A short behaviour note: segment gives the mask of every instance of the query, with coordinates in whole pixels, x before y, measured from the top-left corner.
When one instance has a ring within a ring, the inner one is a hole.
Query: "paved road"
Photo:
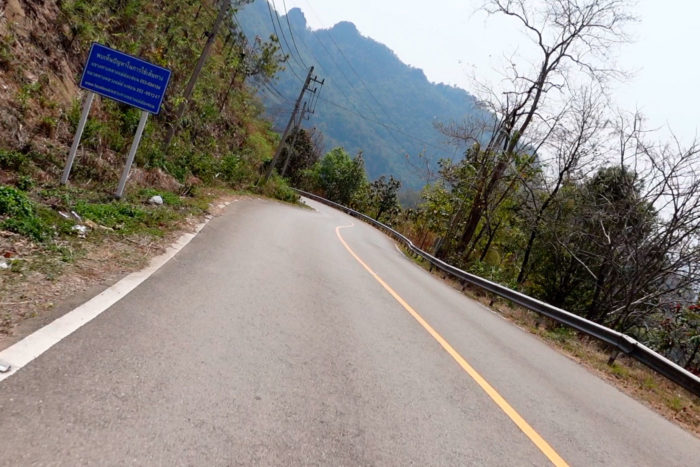
[[[311,210],[260,200],[246,200],[231,205],[222,216],[214,219],[183,251],[121,301],[0,384],[0,464],[204,465],[550,465],[544,453],[420,324],[348,251],[336,233],[337,226],[350,226],[338,230],[348,247],[463,357],[555,452],[571,465],[698,465],[700,441],[619,392],[529,335],[434,278],[404,257],[385,235],[336,211],[310,201]]]

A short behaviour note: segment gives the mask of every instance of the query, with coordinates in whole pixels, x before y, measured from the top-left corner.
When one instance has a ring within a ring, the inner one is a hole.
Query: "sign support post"
[[[94,92],[90,91],[87,95],[73,141],[65,167],[60,182],[63,186],[66,184],[72,167],[79,144],[87,119],[91,106],[95,96]]]
[[[140,109],[142,113],[115,196],[122,198],[127,179],[146,124],[149,113],[157,114],[160,109],[171,74],[170,70],[97,43],[93,43],[81,77],[80,87],[89,91],[82,112],[80,120],[61,180],[61,184],[66,184],[94,97],[95,93]]]
[[[139,145],[142,134],[146,124],[149,112],[145,111],[142,111],[140,120],[129,152],[127,158],[125,166],[123,170],[115,196],[116,198],[120,199],[123,195],[125,186],[135,155],[137,149]]]

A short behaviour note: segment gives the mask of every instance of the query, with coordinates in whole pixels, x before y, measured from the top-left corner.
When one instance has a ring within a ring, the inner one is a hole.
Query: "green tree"
[[[313,142],[311,133],[303,128],[291,131],[287,138],[287,144],[283,149],[276,167],[277,172],[288,178],[293,186],[299,186],[302,182],[304,171],[312,168],[315,163],[319,161],[319,151]],[[286,171],[283,170],[288,158]]]
[[[366,173],[364,167],[364,161],[360,153],[354,159],[340,146],[329,151],[312,169],[312,177],[315,188],[320,190],[327,199],[347,206],[351,205],[354,197],[367,183]]]
[[[390,218],[400,210],[398,198],[398,191],[401,185],[400,181],[391,176],[387,180],[386,176],[382,176],[369,184],[369,204],[377,211],[373,215],[374,219],[379,221],[382,215],[386,215]]]
[[[611,72],[609,67],[600,66],[598,62],[605,62],[611,46],[625,39],[623,28],[632,18],[626,13],[629,2],[625,0],[582,0],[562,2],[537,2],[529,0],[488,0],[483,7],[490,14],[506,16],[519,23],[530,36],[539,57],[532,68],[524,72],[513,63],[505,92],[489,89],[484,103],[495,117],[488,127],[481,122],[473,128],[446,128],[446,134],[456,140],[471,144],[477,141],[486,143],[473,155],[475,175],[467,197],[460,204],[452,224],[459,224],[454,248],[460,252],[471,251],[475,236],[489,211],[494,212],[506,193],[514,187],[512,177],[535,161],[528,158],[533,151],[557,124],[561,104],[554,104],[550,96],[557,93],[558,100],[570,94],[571,73],[577,69],[592,76],[600,86]]]

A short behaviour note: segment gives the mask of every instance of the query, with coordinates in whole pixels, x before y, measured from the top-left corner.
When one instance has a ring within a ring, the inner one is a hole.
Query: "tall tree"
[[[469,203],[464,203],[456,215],[466,219],[457,243],[457,250],[464,251],[472,239],[494,195],[503,184],[506,173],[517,161],[518,153],[527,152],[531,143],[529,135],[551,124],[558,112],[548,111],[546,104],[549,96],[554,93],[562,95],[571,81],[573,71],[585,73],[601,85],[612,72],[604,63],[614,44],[624,39],[623,26],[633,18],[626,13],[629,2],[625,0],[558,0],[545,2],[524,0],[489,0],[483,8],[490,14],[506,15],[520,23],[533,40],[540,57],[538,64],[530,73],[522,73],[513,64],[509,83],[512,87],[500,96],[492,92],[486,103],[496,117],[486,143],[481,150],[490,163],[482,164],[477,172]]]
[[[291,131],[287,138],[287,146],[284,147],[276,167],[278,173],[282,173],[282,169],[286,159],[289,155],[289,162],[287,168],[286,175],[294,186],[298,186],[303,177],[304,171],[310,169],[320,158],[320,152],[312,139],[312,133],[302,128]],[[292,154],[288,154],[291,150]]]
[[[528,238],[524,251],[516,283],[522,284],[526,277],[530,255],[546,212],[555,200],[561,188],[570,180],[576,170],[590,163],[593,158],[600,154],[602,139],[600,133],[605,127],[606,122],[602,115],[603,109],[600,95],[591,87],[581,91],[562,112],[556,123],[546,135],[541,146],[552,155],[549,170],[554,169],[554,178],[550,180],[546,173],[540,179],[540,185],[533,189],[525,178],[523,184],[530,200]]]
[[[387,180],[386,176],[381,176],[369,184],[369,203],[376,211],[373,215],[375,220],[379,221],[383,214],[387,214],[390,216],[400,209],[398,198],[398,191],[401,185],[400,181],[391,176]]]
[[[338,147],[327,153],[312,169],[313,179],[317,189],[321,190],[328,199],[347,206],[352,205],[355,195],[368,184],[364,166],[364,160],[360,153],[354,159],[342,148]]]

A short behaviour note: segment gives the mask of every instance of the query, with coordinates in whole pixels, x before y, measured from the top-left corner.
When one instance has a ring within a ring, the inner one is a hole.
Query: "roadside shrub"
[[[33,204],[22,191],[8,186],[0,186],[0,216],[8,216],[0,224],[0,228],[10,231],[29,237],[37,241],[44,241],[53,236],[54,230],[51,223],[37,215]]]
[[[30,168],[30,158],[26,154],[16,151],[0,150],[0,169],[15,171],[22,173],[27,173]]]
[[[138,196],[140,200],[147,200],[154,196],[158,195],[162,197],[164,204],[172,206],[182,206],[182,201],[178,195],[169,191],[152,189],[153,188],[147,188],[139,191]]]
[[[6,186],[0,186],[0,215],[4,215],[12,217],[26,217],[31,216],[35,213],[31,202],[24,193],[14,188]]]
[[[26,175],[22,175],[17,181],[16,185],[18,189],[26,192],[31,190],[32,188],[35,184],[34,180],[30,177]]]
[[[289,186],[286,181],[279,176],[274,174],[262,188],[262,194],[269,197],[273,197],[282,201],[292,203],[296,203],[299,199],[299,195],[291,188]]]
[[[235,187],[243,185],[247,183],[253,183],[257,177],[257,173],[253,169],[253,165],[245,159],[245,154],[241,155],[231,153],[223,157],[220,163],[220,173],[223,180]]]
[[[146,212],[143,210],[124,202],[114,201],[110,203],[88,203],[80,200],[76,205],[75,209],[78,214],[99,224],[117,230],[131,230],[146,217]]]

